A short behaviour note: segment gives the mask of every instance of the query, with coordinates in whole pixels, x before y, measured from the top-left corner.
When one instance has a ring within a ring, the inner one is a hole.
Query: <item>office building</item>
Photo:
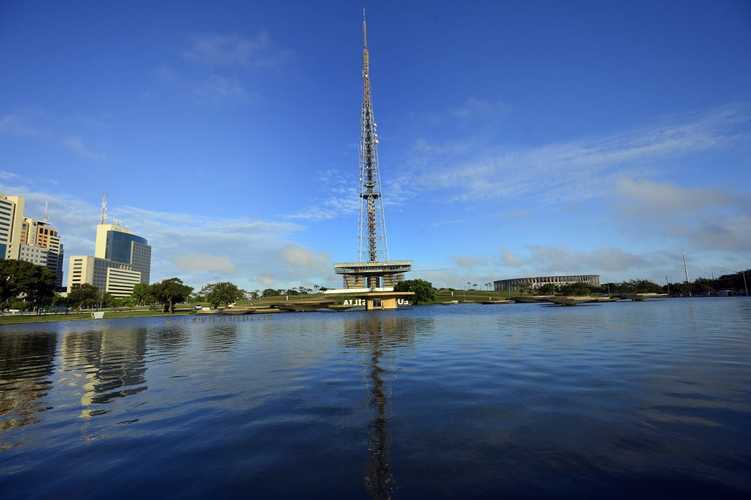
[[[69,292],[74,288],[86,284],[92,285],[115,297],[126,297],[131,295],[136,284],[141,283],[142,279],[140,272],[136,271],[128,264],[100,258],[93,256],[70,256],[69,261],[67,288]]]
[[[129,265],[135,271],[140,273],[142,283],[148,284],[150,279],[151,248],[145,238],[136,235],[126,228],[116,224],[103,223],[97,224],[96,237],[95,257]]]
[[[26,217],[22,222],[20,248],[18,259],[47,267],[56,277],[56,287],[62,287],[63,279],[63,260],[64,256],[63,247],[58,231],[46,221],[42,221]]]
[[[0,259],[18,259],[20,251],[21,239],[21,232],[23,224],[24,202],[24,198],[20,196],[0,195]]]

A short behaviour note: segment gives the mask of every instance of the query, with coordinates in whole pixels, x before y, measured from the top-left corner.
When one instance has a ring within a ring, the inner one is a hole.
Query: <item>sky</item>
[[[152,280],[178,276],[192,285],[231,280],[246,289],[339,284],[332,263],[357,259],[358,163],[362,7],[367,9],[374,109],[380,137],[379,152],[390,258],[413,260],[411,277],[428,279],[438,286],[483,285],[491,280],[533,275],[599,273],[604,282],[627,279],[682,280],[682,255],[687,255],[689,279],[751,268],[751,1],[544,2],[540,1],[218,2],[46,2],[2,0],[0,10],[0,193],[25,195],[27,216],[41,217],[47,202],[50,222],[60,230],[67,255],[92,255],[100,200],[106,192],[110,215],[152,244]]]

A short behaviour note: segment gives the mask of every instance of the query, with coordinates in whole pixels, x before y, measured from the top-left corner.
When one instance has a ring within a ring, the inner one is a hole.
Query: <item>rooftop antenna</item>
[[[49,221],[48,206],[48,202],[46,199],[44,205],[43,217],[43,221],[46,223],[50,222]]]
[[[106,224],[108,207],[107,197],[106,193],[102,195],[101,203],[100,216],[100,224]]]

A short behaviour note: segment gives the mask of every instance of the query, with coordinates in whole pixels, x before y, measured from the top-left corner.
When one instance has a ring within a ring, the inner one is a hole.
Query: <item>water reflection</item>
[[[106,405],[114,399],[139,393],[147,388],[145,376],[146,328],[138,328],[126,330],[110,330],[69,333],[63,338],[62,353],[63,368],[67,372],[64,384],[81,387],[80,403],[82,407],[80,416],[85,419],[108,412]]]
[[[52,384],[51,377],[54,371],[54,363],[56,344],[56,336],[51,333],[34,332],[29,334],[0,334],[0,432],[35,422],[39,412],[44,410],[42,399],[47,393]]]
[[[397,347],[409,345],[413,342],[416,333],[417,323],[414,318],[405,316],[382,316],[378,313],[360,316],[354,319],[347,319],[343,320],[344,342],[345,347],[352,347],[371,351],[375,344],[380,349],[389,350]]]
[[[385,352],[398,347],[408,345],[413,342],[416,330],[415,318],[404,316],[388,316],[380,314],[369,314],[355,319],[345,319],[343,326],[345,346],[366,351],[369,356],[368,372],[369,376],[369,404],[373,413],[368,432],[368,462],[365,483],[367,490],[372,498],[381,499],[388,499],[392,497],[394,489],[394,480],[390,460],[389,407],[388,393],[384,378],[386,371],[382,365],[382,358]]]
[[[212,326],[206,331],[205,338],[207,346],[207,350],[212,351],[223,352],[230,351],[236,343],[238,338],[238,328],[236,324],[230,323],[215,325]]]
[[[180,324],[172,324],[170,325],[149,329],[148,334],[148,344],[149,350],[154,352],[158,357],[174,357],[179,355],[190,343],[190,338],[184,326]]]

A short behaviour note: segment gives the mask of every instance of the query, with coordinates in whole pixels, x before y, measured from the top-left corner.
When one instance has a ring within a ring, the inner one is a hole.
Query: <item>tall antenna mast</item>
[[[101,203],[100,216],[100,224],[106,224],[108,207],[107,197],[106,193],[102,195]]]
[[[362,63],[363,97],[361,112],[360,167],[360,192],[361,204],[359,224],[359,234],[358,257],[360,261],[377,262],[379,257],[378,252],[378,240],[383,242],[383,255],[387,261],[388,253],[384,214],[380,189],[380,174],[378,166],[377,143],[378,145],[377,129],[374,117],[371,91],[369,51],[367,37],[367,22],[363,8],[362,32],[363,36]],[[363,247],[367,240],[367,257]]]
[[[44,205],[43,217],[43,221],[48,224],[49,220],[48,206],[48,202],[46,199]]]

